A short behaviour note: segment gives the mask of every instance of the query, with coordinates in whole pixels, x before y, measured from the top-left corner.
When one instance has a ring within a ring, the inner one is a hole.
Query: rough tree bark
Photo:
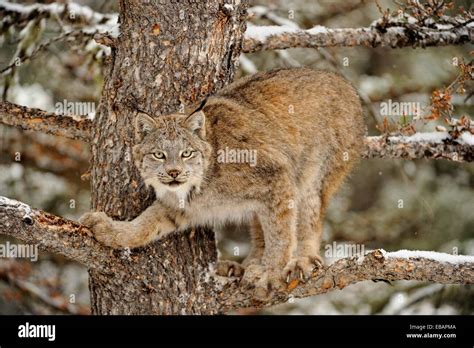
[[[124,280],[130,281],[139,299],[119,298],[123,293],[132,295],[129,284],[108,284],[111,293],[106,295],[107,302],[102,302],[104,306],[111,304],[112,308],[104,308],[104,313],[122,313],[123,308],[133,313],[139,312],[130,308],[135,302],[145,301],[139,307],[140,313],[152,314],[157,313],[221,313],[245,307],[263,307],[285,302],[292,298],[301,298],[324,293],[345,287],[358,282],[368,280],[379,281],[412,280],[431,281],[443,284],[474,284],[474,257],[422,251],[401,251],[388,253],[383,250],[373,250],[364,255],[340,259],[330,265],[314,272],[311,279],[304,283],[296,281],[291,282],[285,291],[274,293],[268,299],[255,298],[253,290],[241,287],[238,278],[217,276],[208,268],[207,261],[213,261],[215,253],[214,245],[207,234],[191,233],[191,238],[181,233],[174,239],[167,239],[160,249],[150,245],[145,251],[131,254],[123,251],[112,251],[93,239],[88,228],[75,222],[34,209],[23,203],[0,196],[0,230],[27,243],[37,245],[46,251],[58,253],[82,263],[108,278],[117,280],[117,274]],[[178,274],[177,269],[182,269],[184,274]],[[193,280],[200,281],[200,286]],[[119,293],[113,292],[123,288]]]
[[[474,42],[474,26],[471,21],[466,21],[445,29],[435,29],[404,24],[396,25],[386,28],[375,26],[364,28],[354,28],[332,29],[324,27],[318,27],[308,30],[290,28],[255,26],[250,28],[242,49],[243,53],[248,53],[267,50],[284,49],[299,47],[305,47],[309,48],[345,46],[386,47],[398,48],[407,47],[424,47],[448,45],[460,45]],[[262,30],[270,32],[275,29],[277,30],[273,35],[269,33],[262,36]]]
[[[131,150],[134,143],[133,121],[137,107],[150,113],[161,114],[175,111],[183,104],[193,103],[231,82],[245,31],[245,1],[233,0],[184,1],[169,3],[163,0],[146,1],[120,0],[121,37],[100,37],[101,43],[110,45],[112,50],[98,115],[93,122],[56,116],[34,109],[29,109],[9,103],[0,103],[0,123],[89,141],[92,152],[91,169],[92,207],[118,219],[132,219],[152,202],[153,194],[143,184],[133,164]],[[89,267],[92,313],[100,314],[212,314],[249,306],[266,306],[286,301],[290,297],[304,297],[342,288],[357,281],[412,279],[454,284],[474,284],[474,258],[444,255],[440,258],[421,254],[388,254],[380,250],[373,251],[364,257],[343,259],[315,273],[306,284],[290,283],[287,291],[277,294],[265,301],[256,301],[251,290],[241,288],[236,279],[214,276],[210,267],[217,257],[213,233],[206,230],[193,230],[188,233],[174,235],[153,245],[136,250],[111,250],[96,242],[88,229],[75,222],[36,210],[22,203],[0,197],[0,232],[37,245],[44,250],[64,255]],[[472,161],[472,146],[463,144],[421,144],[405,143],[379,137],[367,137],[365,157],[442,158],[459,161]],[[462,39],[450,43],[472,42],[472,28],[468,27],[468,37],[461,32]]]
[[[143,184],[132,160],[131,149],[134,144],[134,127],[135,107],[157,115],[177,111],[182,104],[193,103],[221,88],[232,80],[246,26],[246,2],[240,1],[210,0],[202,3],[190,0],[173,3],[162,1],[121,0],[120,5],[120,25],[121,35],[114,45],[108,73],[106,77],[98,116],[94,121],[91,143],[92,156],[91,185],[93,210],[103,211],[117,219],[133,219],[153,201],[153,194]],[[110,275],[96,270],[90,270],[90,288],[93,314],[146,314],[215,313],[215,295],[204,279],[206,269],[216,258],[215,241],[211,231],[195,230],[190,233],[179,235],[132,253],[131,259],[137,261],[132,267],[118,270]]]
[[[58,135],[74,139],[89,140],[91,123],[89,119],[79,116],[61,116],[38,109],[25,107],[4,101],[0,105],[0,119],[3,124],[19,127],[25,129],[44,132],[49,134]]]

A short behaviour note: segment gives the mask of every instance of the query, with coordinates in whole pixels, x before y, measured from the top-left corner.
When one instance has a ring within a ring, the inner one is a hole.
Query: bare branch
[[[223,278],[218,302],[222,312],[245,307],[264,307],[286,302],[290,297],[301,298],[316,295],[343,288],[355,283],[368,280],[377,281],[413,280],[434,282],[444,284],[474,284],[474,256],[456,256],[447,254],[431,252],[404,252],[387,253],[381,249],[370,252],[363,257],[354,257],[341,259],[331,265],[313,273],[313,278],[304,284],[290,283],[288,292],[272,294],[270,298],[263,300],[254,298],[252,290],[246,290],[240,287],[237,279],[229,280]]]
[[[57,310],[67,313],[67,314],[84,315],[90,314],[90,309],[82,305],[74,304],[70,303],[69,300],[61,296],[51,296],[47,289],[41,287],[17,275],[18,271],[15,269],[19,267],[18,262],[12,261],[3,262],[0,266],[0,279],[6,280],[10,284],[14,286],[26,294],[38,299],[45,304]]]
[[[72,182],[78,179],[82,173],[86,172],[89,166],[89,145],[81,141],[46,135],[36,132],[22,132],[15,128],[9,127],[8,131],[5,129],[0,140],[0,147],[3,151],[0,155],[0,163],[10,164],[17,153],[21,153],[21,163],[23,166],[32,167],[40,170],[54,173],[68,178]],[[4,127],[0,125],[0,129]]]
[[[9,73],[13,69],[20,63],[23,63],[31,60],[37,56],[41,52],[54,43],[71,38],[77,40],[88,38],[92,38],[100,32],[98,30],[88,31],[81,29],[79,30],[73,30],[65,32],[44,42],[40,44],[29,54],[15,57],[10,64],[0,69],[0,74]]]
[[[16,126],[26,130],[33,130],[55,135],[63,136],[68,138],[77,139],[88,141],[92,123],[90,120],[80,116],[64,116],[46,112],[42,110],[33,108],[29,108],[8,102],[0,102],[0,122],[7,125]]]
[[[364,139],[366,146],[363,156],[365,158],[402,158],[411,160],[420,158],[429,159],[443,159],[458,162],[472,162],[474,159],[474,145],[454,141],[448,138],[444,141],[439,142],[418,140],[414,141],[409,137],[372,136]],[[413,136],[420,137],[423,133],[418,133]]]
[[[364,28],[354,28],[334,29],[318,26],[308,30],[304,30],[281,26],[249,26],[246,33],[246,37],[243,44],[242,52],[247,53],[268,50],[293,48],[300,47],[311,48],[341,46],[390,47],[394,48],[457,45],[468,43],[474,43],[474,26],[472,22],[464,25],[457,26],[453,25],[435,28],[423,27],[417,27],[406,25],[393,26],[381,29],[375,25]]]
[[[106,266],[112,261],[109,252],[111,250],[103,246],[92,237],[92,232],[86,227],[81,225],[76,222],[46,213],[42,211],[33,209],[26,204],[0,196],[0,234],[4,234],[9,235],[30,244],[36,245],[42,250],[62,255],[68,258],[79,262],[90,268],[101,270],[105,272],[110,272],[111,268]]]

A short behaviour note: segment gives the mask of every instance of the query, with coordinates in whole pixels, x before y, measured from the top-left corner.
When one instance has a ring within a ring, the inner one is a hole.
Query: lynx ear
[[[204,111],[200,110],[193,113],[187,117],[184,121],[184,125],[187,129],[203,138],[205,135],[205,116]]]
[[[142,112],[139,112],[135,119],[135,135],[138,142],[141,142],[145,137],[147,135],[156,128],[157,124],[155,120],[150,116],[149,115]]]

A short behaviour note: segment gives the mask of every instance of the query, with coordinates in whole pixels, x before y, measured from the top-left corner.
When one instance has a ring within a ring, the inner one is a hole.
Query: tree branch
[[[445,284],[474,284],[474,256],[457,256],[432,252],[415,252],[403,251],[388,253],[382,250],[375,250],[362,257],[354,257],[342,259],[314,273],[313,278],[301,285],[296,280],[288,285],[288,291],[274,294],[269,298],[264,300],[256,298],[252,289],[245,289],[240,286],[237,278],[228,278],[212,275],[215,283],[216,301],[219,311],[224,312],[234,309],[246,307],[263,307],[285,302],[291,297],[300,298],[320,294],[337,289],[341,289],[353,283],[368,280],[380,281],[409,280],[428,281]],[[149,263],[157,255],[147,254],[147,248],[134,251],[132,256],[123,257],[122,251],[109,249],[96,242],[87,228],[75,222],[32,209],[23,203],[0,196],[0,234],[7,234],[30,244],[35,244],[45,251],[57,253],[104,273],[124,272],[140,258],[146,257]],[[165,246],[167,241],[161,241]]]
[[[26,130],[33,130],[55,135],[63,136],[68,138],[77,139],[88,141],[92,123],[90,120],[80,116],[68,116],[58,115],[34,108],[29,108],[8,102],[0,102],[0,122],[7,125],[16,126]]]
[[[461,25],[439,26],[437,29],[403,24],[386,28],[380,28],[376,25],[364,28],[355,28],[333,29],[321,26],[317,26],[309,30],[305,30],[282,26],[258,26],[248,25],[246,35],[241,52],[247,53],[268,50],[294,48],[298,47],[311,48],[340,46],[390,47],[394,48],[457,45],[468,43],[474,43],[474,22]]]
[[[93,11],[90,7],[71,2],[64,4],[57,3],[45,4],[37,4],[27,5],[11,3],[4,1],[0,1],[0,13],[2,16],[15,23],[20,23],[27,22],[33,18],[44,18],[55,17],[70,24],[81,23],[88,25],[95,25],[104,24],[110,21],[117,20],[118,14],[105,14]]]
[[[22,131],[12,128],[2,132],[2,138],[0,141],[0,147],[3,151],[0,155],[0,163],[5,164],[11,164],[13,159],[17,153],[21,154],[21,158],[15,158],[15,160],[21,160],[20,164],[27,167],[32,167],[40,170],[54,173],[68,178],[71,182],[75,182],[89,167],[89,157],[88,144],[77,140],[67,139],[60,137],[48,136],[44,136],[40,133],[20,132]],[[0,125],[0,129],[4,127]]]
[[[42,211],[33,209],[26,204],[0,196],[0,234],[9,235],[30,244],[36,245],[41,249],[45,251],[59,254],[71,259],[79,262],[90,268],[94,268],[106,272],[111,272],[111,269],[106,266],[111,263],[111,258],[109,254],[110,249],[103,246],[92,237],[92,232],[86,227],[81,225],[76,222],[46,213]]]
[[[465,143],[451,139],[448,137],[441,142],[436,143],[421,139],[416,141],[407,137],[389,137],[380,136],[376,137],[365,137],[366,148],[363,154],[364,158],[396,158],[415,159],[419,158],[434,159],[445,159],[460,162],[472,162],[474,158],[474,146],[469,143]],[[37,109],[32,109],[7,102],[2,102],[0,105],[0,123],[19,127],[23,129],[33,130],[88,141],[92,123],[89,119],[57,115]],[[423,134],[432,134],[430,133],[420,133]]]
[[[301,298],[316,295],[343,288],[355,283],[368,280],[377,281],[413,280],[434,282],[444,284],[474,284],[474,256],[457,256],[441,253],[431,252],[403,251],[391,253],[387,253],[383,250],[376,250],[370,252],[363,257],[354,257],[341,259],[317,272],[313,273],[313,277],[308,282],[300,284],[296,281],[289,284],[289,292],[273,294],[270,298],[264,300],[254,299],[252,290],[245,290],[240,287],[237,279],[223,279],[218,300],[221,312],[246,307],[264,307],[286,302],[291,298]]]
[[[458,162],[472,162],[474,159],[474,145],[464,142],[460,139],[457,141],[447,137],[438,141],[430,140],[426,135],[432,135],[437,133],[417,133],[411,137],[381,136],[371,136],[364,139],[366,147],[362,156],[365,158],[401,158],[410,160],[423,158],[426,159],[443,159]],[[444,134],[440,132],[440,139]],[[424,135],[426,140],[422,139]]]
[[[65,298],[61,296],[51,296],[47,288],[45,287],[41,287],[17,275],[18,271],[16,269],[20,267],[17,262],[8,262],[3,262],[0,266],[0,280],[4,280],[26,294],[41,301],[43,303],[51,307],[56,310],[69,314],[82,315],[86,315],[90,314],[90,308],[83,306],[85,305],[72,304]]]

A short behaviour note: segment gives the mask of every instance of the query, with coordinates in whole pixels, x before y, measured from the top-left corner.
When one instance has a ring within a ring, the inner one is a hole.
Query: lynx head
[[[133,149],[135,163],[145,183],[152,186],[159,199],[170,192],[174,192],[180,199],[186,199],[191,191],[199,192],[204,179],[205,172],[209,162],[210,152],[210,146],[205,140],[205,116],[203,111],[196,111],[189,115],[173,114],[154,118],[144,113],[139,113],[136,118],[135,125],[137,144]]]

